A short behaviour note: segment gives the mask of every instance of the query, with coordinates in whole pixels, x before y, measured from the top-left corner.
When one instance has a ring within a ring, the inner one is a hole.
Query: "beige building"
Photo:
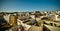
[[[9,24],[13,26],[17,25],[17,16],[13,15],[10,15],[9,20]]]

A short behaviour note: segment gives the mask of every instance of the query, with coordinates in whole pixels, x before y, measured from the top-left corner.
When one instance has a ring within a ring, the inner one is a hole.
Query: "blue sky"
[[[1,11],[6,12],[21,12],[30,11],[28,12],[35,11],[49,11],[60,10],[60,0],[0,0],[0,12],[3,12]]]

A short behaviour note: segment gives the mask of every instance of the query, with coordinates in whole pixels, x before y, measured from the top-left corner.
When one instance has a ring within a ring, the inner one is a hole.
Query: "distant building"
[[[50,19],[57,21],[60,21],[60,16],[58,15],[52,15],[51,14]]]
[[[17,25],[17,16],[13,15],[10,15],[9,17],[9,21],[10,25],[14,26]]]
[[[55,15],[55,21],[60,21],[60,16],[59,15]]]
[[[29,16],[29,12],[28,13],[27,11],[26,16]]]

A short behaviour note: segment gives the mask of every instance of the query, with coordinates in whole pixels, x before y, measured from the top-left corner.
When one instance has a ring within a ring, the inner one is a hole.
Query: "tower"
[[[14,15],[10,15],[9,18],[9,24],[13,26],[17,25],[17,16]]]

